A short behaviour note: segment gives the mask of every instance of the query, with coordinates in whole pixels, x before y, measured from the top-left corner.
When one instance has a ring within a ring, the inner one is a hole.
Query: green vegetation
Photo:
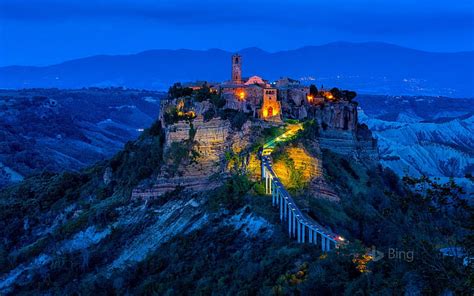
[[[228,209],[233,210],[240,208],[245,204],[245,196],[251,187],[252,185],[247,176],[243,175],[233,175],[224,185],[215,190],[213,190],[209,198],[209,208],[214,211],[215,211],[223,207]]]
[[[288,184],[286,184],[288,190],[293,194],[302,190],[306,187],[306,183],[303,177],[304,172],[303,168],[296,168],[295,164],[293,160],[288,153],[286,149],[284,149],[283,145],[279,145],[272,153],[274,163],[275,162],[283,162],[286,168],[289,172],[288,180]]]
[[[207,122],[214,118],[215,114],[216,116],[216,111],[214,109],[210,109],[206,111],[203,114],[203,118],[204,122]]]
[[[311,84],[309,90],[309,94],[314,97],[318,96],[319,92],[317,88],[314,84]]]
[[[169,125],[182,121],[192,121],[195,115],[193,109],[194,102],[200,102],[209,101],[213,106],[202,114],[205,122],[209,121],[215,117],[219,117],[224,120],[229,120],[233,129],[236,130],[240,130],[247,120],[251,119],[251,115],[230,109],[223,109],[227,101],[218,93],[212,92],[206,82],[198,89],[193,91],[191,88],[183,88],[180,83],[175,83],[170,89],[168,94],[170,99],[176,99],[179,106],[170,106],[164,113],[164,119],[166,124]]]
[[[353,91],[345,90],[340,90],[337,88],[332,88],[329,92],[331,93],[336,100],[342,100],[351,102],[357,95],[357,93]]]
[[[151,128],[146,130],[137,141],[127,143],[124,149],[118,153],[109,161],[104,161],[75,173],[67,172],[59,174],[45,172],[27,179],[21,183],[0,191],[0,237],[5,239],[0,244],[0,249],[3,253],[1,260],[6,260],[7,264],[0,267],[1,272],[9,269],[38,255],[58,242],[92,225],[96,227],[105,227],[114,221],[117,217],[116,208],[128,202],[132,188],[136,186],[140,181],[149,177],[161,167],[163,157],[162,152],[163,136],[160,123],[156,122]],[[35,227],[51,227],[51,234],[42,236],[33,235],[30,229]],[[105,185],[103,177],[107,167],[111,167],[111,180]],[[63,221],[53,228],[51,219],[57,216],[62,216]],[[19,245],[25,246],[17,249]]]
[[[298,124],[300,121],[296,119],[284,119],[284,122],[287,124]]]
[[[255,153],[256,152],[267,142],[276,137],[280,135],[285,132],[285,127],[281,127],[271,126],[273,127],[266,128],[260,131],[260,135],[259,136],[254,142],[249,150]]]
[[[115,155],[110,161],[110,166],[118,184],[130,188],[136,186],[140,181],[149,177],[160,168],[163,161],[163,153],[164,135],[160,123],[156,122],[149,130],[145,131],[137,141],[133,142],[129,142],[125,145],[124,149]]]
[[[241,130],[246,121],[250,119],[250,115],[236,110],[228,109],[224,109],[226,110],[219,110],[219,114],[221,118],[221,119],[226,120],[226,119],[230,121],[232,129],[237,130]]]
[[[169,97],[172,98],[179,98],[189,96],[193,93],[193,89],[187,87],[183,87],[180,82],[173,84],[173,86],[169,88],[168,93]]]
[[[398,287],[402,289],[404,283],[400,281],[402,274],[413,274],[424,283],[422,292],[431,295],[440,293],[447,287],[460,293],[468,287],[467,268],[462,265],[459,259],[440,256],[439,247],[458,246],[469,249],[469,243],[462,239],[468,231],[465,221],[472,217],[472,208],[466,204],[466,200],[459,198],[463,190],[452,181],[444,186],[425,178],[418,179],[406,178],[402,181],[391,170],[379,168],[367,167],[327,151],[323,151],[325,169],[331,182],[338,190],[341,197],[341,207],[330,207],[334,210],[324,210],[324,205],[319,202],[312,202],[312,215],[329,224],[335,229],[341,229],[342,235],[352,235],[369,246],[374,245],[384,253],[390,248],[414,252],[414,258],[412,262],[397,259],[369,263],[371,288],[374,291]],[[422,187],[421,191],[413,189]],[[441,269],[444,274],[438,274]],[[379,276],[384,273],[384,278]]]
[[[194,138],[197,131],[194,127],[192,123],[190,122],[189,136],[187,140],[183,140],[179,142],[172,142],[166,152],[165,158],[167,165],[166,170],[170,175],[171,177],[176,175],[180,173],[179,170],[180,166],[184,164],[188,164],[197,163],[197,159],[199,156],[199,152],[194,149],[196,142]]]

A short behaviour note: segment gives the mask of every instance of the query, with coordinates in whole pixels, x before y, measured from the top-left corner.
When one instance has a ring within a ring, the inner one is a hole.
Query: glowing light
[[[334,99],[334,97],[331,92],[325,92],[324,94],[325,98],[329,99],[330,100]]]
[[[307,95],[307,99],[309,103],[310,102],[311,103],[314,99],[315,98],[311,95]]]
[[[238,92],[238,98],[243,101],[245,98],[245,92],[242,90]]]

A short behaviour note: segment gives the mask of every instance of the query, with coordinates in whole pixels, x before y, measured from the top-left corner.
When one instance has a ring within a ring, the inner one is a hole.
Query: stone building
[[[242,59],[240,55],[236,54],[231,57],[232,68],[231,75],[231,80],[223,83],[218,86],[218,90],[220,91],[222,96],[226,101],[226,108],[233,109],[247,113],[251,113],[254,117],[269,121],[281,122],[281,103],[278,99],[278,90],[267,81],[258,76],[253,76],[246,79],[242,77]]]
[[[242,60],[240,55],[236,54],[232,56],[232,73],[231,80],[233,84],[242,84],[242,71],[241,64]]]

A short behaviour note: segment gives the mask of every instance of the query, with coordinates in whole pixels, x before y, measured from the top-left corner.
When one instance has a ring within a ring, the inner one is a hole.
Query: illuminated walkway
[[[307,242],[313,244],[320,244],[323,252],[328,251],[336,247],[345,242],[343,238],[329,231],[310,218],[303,214],[296,204],[291,196],[280,181],[278,177],[273,170],[270,155],[278,142],[283,142],[287,140],[298,133],[302,128],[302,124],[296,124],[288,127],[288,130],[283,134],[264,144],[261,159],[261,171],[262,179],[265,183],[265,192],[272,195],[272,202],[273,206],[278,207],[280,212],[280,221],[288,221],[288,232],[290,237],[296,238],[299,243],[303,243]]]

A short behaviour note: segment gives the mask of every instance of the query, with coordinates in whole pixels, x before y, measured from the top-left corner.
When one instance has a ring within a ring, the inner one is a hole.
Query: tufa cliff
[[[229,173],[235,169],[245,169],[256,181],[259,177],[260,171],[256,148],[265,138],[265,130],[276,129],[284,124],[255,118],[252,114],[230,108],[224,97],[210,93],[203,99],[195,91],[184,97],[170,98],[161,102],[160,119],[164,135],[164,162],[158,175],[136,187],[131,194],[133,199],[152,199],[178,188],[198,192],[219,186]],[[308,101],[305,94],[297,89],[293,90],[289,89],[282,104],[283,118],[297,118],[303,121],[312,121],[317,127],[311,144],[313,152],[311,156],[303,147],[294,147],[287,151],[290,161],[276,163],[276,168],[284,180],[290,177],[289,166],[297,170],[304,168],[300,181],[310,187],[315,196],[337,201],[338,197],[323,178],[321,149],[328,149],[336,153],[351,157],[356,160],[375,163],[378,159],[377,144],[370,131],[365,126],[358,123],[357,103],[345,100],[326,100],[322,97],[317,101]]]

